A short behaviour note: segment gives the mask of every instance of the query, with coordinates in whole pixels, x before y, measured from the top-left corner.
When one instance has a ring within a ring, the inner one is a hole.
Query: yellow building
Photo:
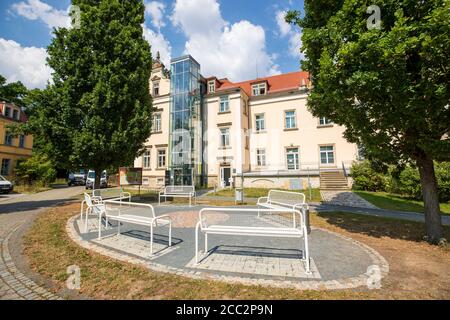
[[[14,137],[8,132],[8,125],[15,123],[23,122],[27,122],[27,117],[20,107],[7,101],[1,100],[0,101],[0,174],[9,179],[13,177],[14,169],[20,161],[22,161],[28,158],[32,155],[33,139],[32,135],[21,135]]]

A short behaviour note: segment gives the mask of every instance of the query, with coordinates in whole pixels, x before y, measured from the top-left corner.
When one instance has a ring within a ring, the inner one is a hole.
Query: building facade
[[[326,118],[316,118],[308,110],[306,104],[310,87],[309,74],[305,72],[296,72],[236,83],[215,77],[205,78],[200,75],[200,66],[191,56],[185,56],[172,61],[170,71],[157,59],[154,63],[150,81],[150,88],[155,110],[153,117],[153,133],[146,143],[147,151],[135,161],[135,166],[143,168],[144,185],[158,188],[166,184],[187,185],[191,184],[224,187],[231,185],[249,187],[275,187],[300,190],[310,184],[317,188],[320,183],[320,172],[327,170],[349,170],[351,163],[358,158],[358,148],[343,137],[344,128],[334,124]]]
[[[1,166],[0,170],[0,174],[9,179],[13,178],[14,170],[18,163],[28,158],[32,155],[33,139],[32,135],[26,135],[12,136],[8,129],[8,125],[15,123],[23,122],[27,122],[27,117],[20,107],[7,101],[0,100],[0,162]]]

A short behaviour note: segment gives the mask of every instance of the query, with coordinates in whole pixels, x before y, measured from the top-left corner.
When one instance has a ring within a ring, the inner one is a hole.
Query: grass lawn
[[[353,191],[357,194],[366,200],[378,207],[382,209],[401,211],[417,212],[422,213],[424,212],[424,207],[422,201],[413,200],[402,196],[383,192],[382,192]],[[441,210],[442,214],[450,215],[450,203],[441,203]]]
[[[244,188],[244,197],[255,198],[266,197],[271,189],[263,188]],[[312,189],[312,200],[309,199],[309,190],[288,190],[295,192],[300,192],[305,194],[307,202],[318,202],[322,201],[319,189]],[[208,196],[213,196],[234,197],[235,195],[235,189],[224,189],[216,192],[208,194]],[[278,190],[284,190],[282,189],[275,189]]]
[[[180,276],[152,271],[140,266],[117,261],[79,247],[68,238],[65,228],[68,219],[79,213],[79,202],[51,209],[40,215],[24,239],[24,252],[33,270],[52,280],[58,293],[65,288],[68,266],[75,265],[81,267],[81,287],[80,294],[99,299],[450,299],[450,274],[447,269],[450,260],[450,250],[446,247],[432,246],[422,241],[425,226],[420,223],[366,216],[347,213],[324,213],[311,215],[311,222],[313,226],[324,228],[353,238],[370,246],[379,252],[388,260],[390,267],[389,275],[383,280],[381,290],[370,290],[365,287],[350,290],[330,291],[323,290],[319,291],[287,289],[226,283],[212,280],[196,280]],[[444,227],[446,237],[450,237],[450,228]]]

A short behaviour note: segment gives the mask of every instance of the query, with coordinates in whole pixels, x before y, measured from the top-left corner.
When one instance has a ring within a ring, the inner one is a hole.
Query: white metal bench
[[[131,202],[131,193],[123,191],[122,187],[118,188],[100,189],[93,190],[93,197],[95,198],[99,198],[102,200],[118,200],[116,201],[128,200],[128,202]]]
[[[115,200],[107,200],[103,202],[106,209],[99,213],[98,238],[101,239],[101,227],[102,217],[105,217],[106,221],[106,229],[108,226],[108,221],[110,220],[119,222],[118,225],[118,234],[120,234],[120,222],[127,223],[150,227],[150,255],[153,255],[153,249],[154,227],[167,226],[169,227],[169,248],[172,244],[172,227],[170,217],[167,215],[156,216],[152,205],[146,204],[127,202],[123,202]]]
[[[84,195],[84,199],[81,204],[80,212],[81,220],[85,214],[85,232],[87,232],[88,220],[88,215],[93,213],[94,214],[98,214],[99,208],[95,207],[97,205],[102,205],[104,200],[115,200],[119,201],[128,200],[128,202],[131,202],[131,194],[128,192],[124,192],[122,188],[99,189],[93,190],[92,197],[85,193]],[[87,206],[85,210],[85,205]]]
[[[196,195],[195,188],[194,186],[166,186],[159,194],[158,201],[159,199],[159,206],[161,203],[161,198],[163,197],[166,201],[168,196],[169,197],[175,197],[173,198],[180,197],[189,198],[189,203],[190,207],[192,204],[192,200],[193,198],[195,203],[196,199]]]
[[[196,226],[195,243],[195,255],[196,263],[199,264],[199,236],[200,232],[204,234],[205,240],[205,255],[208,251],[208,234],[221,235],[244,236],[273,237],[284,238],[303,238],[304,246],[304,254],[302,257],[305,264],[306,273],[310,274],[310,261],[308,241],[308,233],[303,217],[305,211],[304,207],[297,209],[282,208],[274,209],[252,209],[230,208],[205,208],[199,211],[199,221]],[[218,223],[217,214],[227,214],[229,218],[224,221]],[[263,213],[269,220],[260,219]]]
[[[257,202],[258,207],[261,207],[269,209],[281,209],[286,208],[302,210],[304,207],[303,222],[307,226],[308,234],[310,233],[309,212],[309,205],[305,202],[306,198],[304,194],[295,192],[279,190],[270,190],[267,197],[260,197]]]

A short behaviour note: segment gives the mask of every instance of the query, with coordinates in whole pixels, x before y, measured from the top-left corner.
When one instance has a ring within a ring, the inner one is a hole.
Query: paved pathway
[[[0,202],[0,300],[13,299],[59,299],[59,297],[51,293],[40,285],[34,276],[30,274],[23,262],[20,254],[22,249],[21,244],[21,232],[34,221],[37,214],[42,211],[63,201],[67,200],[83,191],[82,187],[76,187],[74,188],[61,188],[31,195],[25,195],[18,197],[14,197]]]

